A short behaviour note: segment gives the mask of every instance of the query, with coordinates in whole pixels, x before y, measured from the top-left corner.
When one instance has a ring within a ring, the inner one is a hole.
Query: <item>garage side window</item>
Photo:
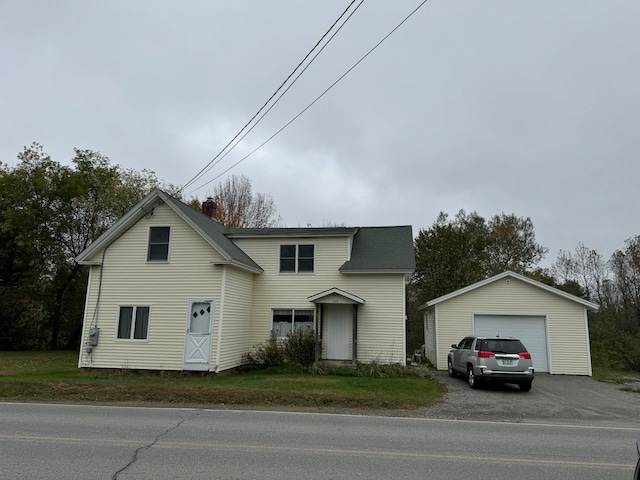
[[[149,315],[150,307],[148,306],[121,306],[119,312],[118,329],[117,338],[125,340],[146,340],[148,336]]]

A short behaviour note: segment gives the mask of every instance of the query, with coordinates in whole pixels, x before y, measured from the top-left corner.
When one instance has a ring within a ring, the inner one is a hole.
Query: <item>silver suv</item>
[[[489,381],[518,384],[521,391],[530,391],[535,374],[530,354],[519,339],[508,337],[478,337],[470,336],[462,339],[458,345],[453,344],[448,356],[448,372],[450,377],[454,377],[458,374],[467,376],[470,387],[474,389],[479,388],[483,382]]]

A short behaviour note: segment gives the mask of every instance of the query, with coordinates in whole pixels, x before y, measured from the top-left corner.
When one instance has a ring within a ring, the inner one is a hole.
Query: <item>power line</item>
[[[265,108],[309,57],[317,48],[338,23],[346,14],[357,0],[352,0],[351,2],[338,18],[322,36],[314,46],[305,56],[270,97],[241,129],[208,164],[203,167],[200,171],[181,187],[181,191],[185,189],[196,181],[213,166],[216,161],[230,146],[254,120]],[[301,73],[285,91],[284,95],[300,76],[317,57],[316,54],[313,58]],[[260,119],[253,125],[252,130],[266,114],[282,97],[281,95]],[[321,52],[335,35],[335,33],[323,47]],[[362,0],[356,9],[364,2],[364,0]],[[351,15],[347,19],[340,28],[347,22]]]
[[[322,47],[314,56],[304,68],[278,97],[251,127],[240,137],[236,136],[237,140],[234,145],[222,154],[217,156],[218,158],[213,160],[200,171],[198,178],[200,178],[210,171],[226,157],[259,123],[275,106],[279,101],[289,90],[304,73],[328,45],[360,7],[365,2],[362,0],[360,2]]]
[[[377,43],[351,67],[318,96],[308,105],[283,126],[253,150],[228,168],[216,176],[191,191],[195,191],[211,183],[216,180],[236,166],[248,158],[278,135],[302,115],[335,86],[341,81],[397,30],[425,4],[429,0],[424,0],[386,35]]]

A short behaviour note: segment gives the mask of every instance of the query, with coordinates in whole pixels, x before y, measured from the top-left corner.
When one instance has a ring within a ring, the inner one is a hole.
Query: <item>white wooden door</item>
[[[192,301],[190,306],[185,343],[184,362],[183,366],[184,370],[189,370],[206,371],[209,369],[211,353],[213,317],[214,307],[212,299],[202,301]]]
[[[327,349],[326,351],[327,359],[334,360],[350,360],[350,343],[353,306],[344,304],[327,304],[326,320],[326,335]]]

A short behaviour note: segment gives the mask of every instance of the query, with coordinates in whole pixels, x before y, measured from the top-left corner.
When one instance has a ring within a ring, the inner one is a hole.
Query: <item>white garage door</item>
[[[548,361],[548,357],[545,322],[545,317],[541,316],[494,315],[474,315],[474,334],[477,336],[510,336],[520,339],[532,356],[533,365],[536,371],[543,372],[549,372]]]

